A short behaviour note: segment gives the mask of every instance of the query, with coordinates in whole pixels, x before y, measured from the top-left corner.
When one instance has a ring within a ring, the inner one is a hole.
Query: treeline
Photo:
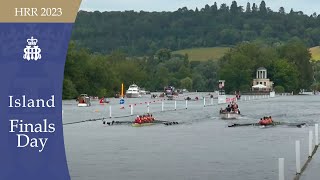
[[[120,51],[115,51],[109,55],[104,55],[90,52],[86,49],[77,47],[78,46],[72,41],[69,46],[65,67],[63,93],[63,98],[66,99],[74,98],[82,93],[101,97],[106,96],[112,96],[116,93],[120,92],[121,83],[124,83],[126,89],[133,83],[145,88],[150,91],[162,91],[165,86],[171,85],[177,88],[185,88],[189,90],[208,91],[212,91],[216,87],[218,78],[217,69],[217,62],[212,61],[202,62],[189,62],[187,55],[172,55],[170,50],[166,49],[161,49],[151,56],[143,58],[127,58],[127,55]]]
[[[185,7],[173,12],[146,12],[142,11],[138,12],[131,11],[119,12],[90,12],[80,11],[77,17],[72,35],[72,39],[81,47],[89,47],[92,52],[98,52],[108,54],[115,50],[121,50],[130,56],[134,56],[151,55],[159,49],[164,48],[175,50],[196,47],[201,47],[224,46],[234,45],[241,42],[259,39],[271,44],[277,44],[286,42],[295,37],[302,39],[307,46],[311,47],[319,44],[320,40],[320,17],[315,13],[311,15],[306,15],[300,11],[289,10],[282,7],[276,12],[271,10],[263,0],[260,4],[252,4],[248,3],[246,7],[239,6],[235,0],[231,5],[214,3],[213,5],[207,5],[201,9],[192,10]]]
[[[127,58],[127,55],[120,51],[115,51],[109,55],[103,55],[95,53],[90,53],[87,49],[78,48],[73,41],[69,46],[65,68],[65,75],[63,91],[63,99],[75,98],[79,93],[86,93],[90,95],[105,96],[111,96],[120,91],[121,83],[124,83],[126,90],[130,84],[134,83],[151,91],[162,91],[165,86],[171,85],[177,88],[185,88],[192,91],[213,91],[218,89],[218,79],[226,80],[226,84],[225,89],[228,94],[238,90],[245,92],[251,91],[252,81],[255,77],[257,68],[264,67],[268,69],[268,76],[274,83],[276,91],[281,92],[293,92],[297,93],[301,89],[308,89],[312,87],[319,90],[320,86],[320,68],[320,64],[315,62],[310,62],[311,55],[306,45],[300,39],[294,39],[283,45],[268,45],[260,41],[240,43],[229,51],[225,56],[218,61],[205,61],[207,62],[193,61],[189,62],[188,55],[172,55],[170,50],[166,49],[160,49],[153,55],[143,58]]]

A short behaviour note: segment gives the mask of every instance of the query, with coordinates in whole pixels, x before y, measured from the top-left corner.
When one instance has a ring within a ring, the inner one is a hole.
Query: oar
[[[307,123],[284,123],[284,125],[296,127],[300,128],[307,125]]]
[[[113,121],[109,122],[103,121],[103,124],[113,125],[118,124],[131,124],[134,122],[132,121]]]
[[[89,119],[75,122],[64,123],[63,125],[67,125],[81,123],[90,121],[94,121],[103,120],[107,118],[98,118],[96,119]]]
[[[232,127],[245,126],[256,126],[260,124],[258,123],[243,123],[245,124],[233,123],[235,124],[228,125],[228,127]]]
[[[181,123],[173,121],[169,121],[159,120],[155,120],[151,123],[158,123],[166,125],[166,126],[170,125],[181,124]]]

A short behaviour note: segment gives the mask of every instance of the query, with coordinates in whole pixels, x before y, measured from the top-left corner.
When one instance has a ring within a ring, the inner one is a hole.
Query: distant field
[[[320,60],[320,46],[315,46],[317,47],[310,48],[310,51],[312,55],[312,59],[316,60]]]
[[[191,61],[206,61],[211,59],[213,60],[217,60],[223,56],[230,48],[226,47],[211,47],[207,48],[198,48],[186,49],[175,51],[174,50],[173,54],[182,54],[180,55],[188,54],[190,62]],[[312,59],[320,61],[320,46],[317,46],[309,49],[312,55]]]
[[[226,47],[211,47],[207,48],[198,48],[186,49],[172,52],[174,53],[172,54],[180,54],[185,55],[183,54],[188,54],[190,62],[191,61],[202,61],[213,60],[217,60],[223,56],[230,48]]]

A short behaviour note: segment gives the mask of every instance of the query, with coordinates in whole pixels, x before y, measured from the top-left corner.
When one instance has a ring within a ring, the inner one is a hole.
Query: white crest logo
[[[36,60],[41,59],[41,53],[40,55],[41,50],[37,44],[38,40],[33,38],[32,36],[31,39],[27,39],[27,41],[28,45],[24,49],[24,54],[23,59],[29,60],[27,61],[33,60],[38,61]]]

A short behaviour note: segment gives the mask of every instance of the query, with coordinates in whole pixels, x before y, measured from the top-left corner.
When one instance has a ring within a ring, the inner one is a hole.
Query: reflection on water
[[[222,106],[217,104],[216,98],[213,106],[203,107],[203,100],[188,102],[188,109],[185,108],[185,102],[181,97],[177,103],[177,111],[161,112],[161,102],[148,97],[136,99],[126,99],[125,109],[120,109],[119,99],[111,99],[112,113],[113,117],[131,114],[129,104],[136,104],[133,110],[134,114],[147,112],[147,102],[151,102],[150,110],[157,119],[182,122],[188,122],[184,124],[172,126],[157,125],[148,127],[136,128],[126,125],[109,126],[103,125],[101,121],[83,123],[64,126],[65,141],[69,168],[72,180],[128,180],[157,180],[170,179],[174,180],[197,179],[238,180],[277,179],[278,175],[278,158],[285,157],[285,166],[286,178],[293,178],[295,171],[295,156],[294,147],[295,140],[301,140],[301,160],[306,161],[308,150],[308,130],[314,127],[300,128],[277,127],[264,129],[253,127],[247,127],[227,128],[227,123],[232,121],[224,121],[219,119],[218,111]],[[275,121],[292,122],[307,122],[311,124],[319,122],[319,96],[285,96],[269,99],[262,99],[243,102],[239,101],[239,106],[243,115],[237,122],[255,122],[263,116],[272,116]],[[94,118],[109,117],[109,105],[102,105],[94,101],[91,107],[78,108],[75,101],[63,101],[64,116],[63,122],[72,122]],[[174,101],[166,101],[164,103],[164,110],[174,110]],[[135,116],[116,119],[123,121],[132,121]],[[193,94],[191,97],[206,95],[207,94]],[[206,105],[210,104],[211,100],[207,98]]]

